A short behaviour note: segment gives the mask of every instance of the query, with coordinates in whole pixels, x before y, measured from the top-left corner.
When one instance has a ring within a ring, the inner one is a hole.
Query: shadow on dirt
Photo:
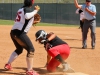
[[[25,73],[14,73],[13,71],[9,71],[2,69],[0,69],[0,75],[25,75]]]
[[[65,75],[63,74],[65,73],[61,72],[60,67],[59,70],[56,72],[49,72],[45,69],[47,68],[41,67],[37,67],[39,68],[33,68],[35,71],[41,75]],[[27,68],[21,67],[13,67],[13,69],[20,69],[25,70],[25,72],[15,73],[13,72],[15,71],[9,71],[2,69],[0,69],[0,75],[25,75],[26,69]]]
[[[69,47],[72,49],[83,49],[80,47]]]
[[[65,40],[73,40],[71,41],[75,40],[82,41],[82,39],[62,39]]]
[[[94,50],[91,48],[82,49],[82,47],[69,47],[72,49],[76,49],[85,50],[87,49]]]

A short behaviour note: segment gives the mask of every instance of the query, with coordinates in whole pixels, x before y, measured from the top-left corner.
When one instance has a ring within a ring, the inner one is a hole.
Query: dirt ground
[[[36,51],[35,51],[33,67],[35,71],[36,71],[41,75],[64,75],[64,73],[60,72],[48,73],[44,67],[44,66],[46,62],[46,52],[43,47],[43,45],[41,45],[36,42],[35,41],[35,37],[34,35],[37,30],[42,29],[48,32],[53,32],[70,45],[71,51],[69,58],[66,60],[75,71],[76,73],[80,72],[90,75],[100,75],[100,28],[96,28],[96,47],[93,51],[93,49],[91,49],[91,45],[90,30],[88,34],[87,45],[88,45],[87,49],[81,49],[82,45],[82,41],[80,40],[82,39],[81,34],[81,30],[76,27],[59,27],[47,26],[49,27],[45,26],[35,26],[37,27],[32,27],[28,33],[29,36],[32,41]],[[25,75],[26,67],[26,50],[24,50],[22,54],[12,63],[13,71],[6,71],[4,70],[4,66],[7,62],[11,53],[15,50],[15,48],[11,39],[10,38],[10,33],[9,35],[12,26],[2,25],[0,25],[0,75]]]

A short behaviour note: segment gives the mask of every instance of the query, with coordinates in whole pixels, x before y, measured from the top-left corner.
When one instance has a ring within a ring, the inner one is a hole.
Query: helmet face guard
[[[44,30],[40,30],[38,31],[37,31],[35,35],[36,37],[36,41],[40,39],[43,40],[45,40],[47,35],[47,34]]]

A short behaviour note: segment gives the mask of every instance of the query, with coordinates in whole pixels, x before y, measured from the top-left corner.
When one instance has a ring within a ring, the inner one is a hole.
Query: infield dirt
[[[90,75],[100,75],[100,27],[96,28],[96,47],[93,51],[93,49],[91,49],[91,45],[90,30],[88,34],[87,45],[87,49],[82,49],[82,37],[81,30],[76,27],[64,27],[42,26],[35,26],[37,27],[32,27],[28,33],[28,35],[32,41],[33,44],[35,48],[35,53],[34,58],[33,69],[39,73],[41,75],[78,75],[78,73],[84,73]],[[40,29],[44,30],[48,32],[53,32],[63,40],[67,42],[69,45],[71,49],[71,52],[69,58],[66,60],[74,70],[75,70],[76,74],[67,74],[60,72],[48,73],[44,67],[44,66],[46,62],[46,52],[43,47],[43,45],[41,45],[36,42],[35,41],[35,35],[34,35],[37,30],[39,30]],[[15,50],[15,46],[13,44],[12,40],[10,38],[10,31],[12,26],[2,25],[0,25],[0,75],[25,75],[26,67],[26,50],[24,50],[22,54],[12,63],[13,71],[6,71],[4,70],[4,66],[7,62],[11,53]]]

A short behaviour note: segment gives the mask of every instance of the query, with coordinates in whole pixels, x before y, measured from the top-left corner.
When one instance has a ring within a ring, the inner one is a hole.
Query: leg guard
[[[27,57],[32,58],[33,58],[34,54],[34,53],[35,52],[31,51],[27,53]]]

